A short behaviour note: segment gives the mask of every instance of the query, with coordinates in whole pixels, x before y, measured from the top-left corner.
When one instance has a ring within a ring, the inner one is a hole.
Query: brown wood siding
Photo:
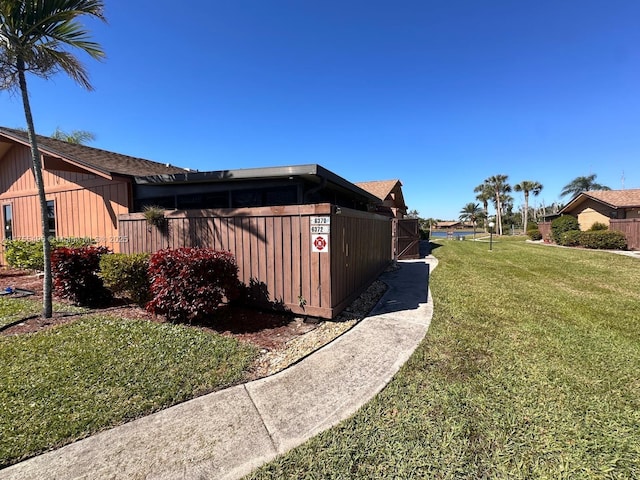
[[[294,313],[329,318],[333,318],[379,274],[390,263],[391,221],[385,217],[343,209],[341,215],[332,214],[333,207],[328,204],[297,206],[175,211],[166,211],[167,225],[163,231],[147,224],[142,215],[138,213],[119,216],[119,233],[129,239],[120,250],[127,253],[154,252],[164,248],[176,248],[188,246],[206,247],[230,251],[236,257],[241,281],[248,285],[251,281],[259,283],[267,293],[269,302],[278,302]],[[328,252],[312,252],[310,225],[310,216],[331,216],[331,223]]]
[[[630,219],[610,219],[610,229],[624,233],[627,240],[627,248],[630,250],[640,250],[640,218],[634,218]]]
[[[112,180],[89,174],[44,170],[43,175],[47,200],[55,200],[56,228],[58,237],[90,237],[96,239],[98,244],[106,246],[116,252],[120,251],[120,247],[122,240],[118,234],[118,216],[129,212],[129,185],[127,180],[122,178]],[[29,148],[15,145],[0,161],[0,204],[11,203],[13,211],[13,239],[41,239],[41,230],[39,201],[35,182],[32,172]],[[0,262],[4,265],[4,259],[0,252]]]

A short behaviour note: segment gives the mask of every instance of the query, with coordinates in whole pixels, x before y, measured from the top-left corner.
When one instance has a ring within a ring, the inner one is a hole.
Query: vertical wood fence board
[[[293,303],[294,297],[292,294],[292,287],[294,280],[294,274],[292,266],[292,256],[293,258],[292,247],[291,218],[289,217],[282,217],[282,269],[282,283],[283,300],[285,304]]]
[[[309,302],[312,296],[311,258],[310,231],[310,224],[309,217],[300,217],[300,228],[301,250],[300,254],[301,264],[301,287],[303,299],[310,305],[316,305]]]

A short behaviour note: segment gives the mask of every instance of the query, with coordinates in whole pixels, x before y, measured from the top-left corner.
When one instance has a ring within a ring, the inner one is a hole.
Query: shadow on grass
[[[426,240],[424,241],[420,241],[419,246],[419,254],[421,258],[423,258],[431,254],[433,250],[434,250],[443,246],[440,244]]]

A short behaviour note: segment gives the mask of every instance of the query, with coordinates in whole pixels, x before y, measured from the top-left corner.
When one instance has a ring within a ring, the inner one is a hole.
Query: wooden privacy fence
[[[259,285],[270,301],[296,313],[332,319],[366,288],[391,262],[391,221],[386,217],[325,204],[306,205],[228,209],[165,211],[166,224],[160,227],[148,224],[142,213],[127,214],[118,216],[118,233],[122,240],[120,251],[124,253],[154,252],[163,248],[205,247],[229,251],[236,257],[240,280],[247,284]]]
[[[418,219],[393,219],[393,229],[394,253],[399,260],[410,259],[415,259],[419,258],[419,242],[420,240],[419,225]]]
[[[627,240],[627,248],[630,250],[640,250],[640,218],[635,218],[631,219],[610,219],[610,229],[612,230],[621,231],[625,236]]]
[[[544,241],[550,241],[551,237],[551,222],[538,222],[538,229]]]

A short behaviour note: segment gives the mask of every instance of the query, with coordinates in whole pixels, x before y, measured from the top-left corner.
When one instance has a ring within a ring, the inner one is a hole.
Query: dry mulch
[[[252,376],[256,378],[274,373],[293,363],[329,342],[353,326],[371,310],[387,288],[381,281],[376,281],[337,318],[332,321],[319,321],[315,319],[307,319],[287,313],[270,312],[241,307],[224,307],[204,323],[195,324],[191,327],[214,332],[253,344],[260,349],[261,355],[258,359]],[[76,320],[86,314],[58,311],[50,319],[43,319],[38,314],[23,320],[0,331],[0,335],[11,335],[32,333]],[[42,301],[42,277],[29,272],[13,269],[2,269],[0,273],[0,290],[10,287],[30,290],[35,293],[29,297],[37,301]],[[103,313],[123,318],[159,322],[166,322],[163,318],[155,316],[136,305],[127,304],[121,299],[116,299],[112,307],[101,309],[91,309],[91,314]],[[55,297],[56,302],[65,304],[64,300]]]

